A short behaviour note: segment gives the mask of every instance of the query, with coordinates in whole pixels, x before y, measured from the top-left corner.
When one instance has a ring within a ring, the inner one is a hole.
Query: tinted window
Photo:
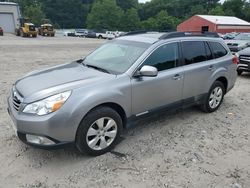
[[[186,66],[187,65],[195,63],[202,62],[207,60],[207,55],[205,47],[205,43],[201,41],[186,41],[182,43],[183,49],[183,54]]]
[[[226,49],[219,43],[217,42],[210,42],[210,45],[211,47],[215,58],[219,58],[225,56],[227,53]]]
[[[176,67],[179,59],[178,56],[178,43],[170,43],[172,44],[167,44],[162,46],[157,49],[148,57],[144,63],[144,65],[148,65],[156,67],[158,70],[159,71],[165,70]]]
[[[207,42],[205,42],[205,46],[206,50],[207,60],[209,60],[213,59],[213,56],[211,51]]]

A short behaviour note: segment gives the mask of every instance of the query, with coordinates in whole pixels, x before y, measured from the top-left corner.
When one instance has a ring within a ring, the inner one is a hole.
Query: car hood
[[[238,44],[240,46],[241,45],[245,45],[249,43],[250,43],[250,41],[240,40],[225,40],[225,43],[228,45]]]
[[[240,55],[248,55],[249,57],[250,53],[250,47],[246,48],[245,49],[240,51],[240,52],[237,53]]]
[[[76,88],[83,85],[97,83],[102,82],[106,80],[114,78],[116,76],[110,74],[104,73],[94,69],[88,68],[76,62],[71,62],[73,63],[69,63],[57,66],[47,69],[40,71],[32,72],[20,79],[15,83],[15,87],[20,94],[25,98],[29,96],[36,95],[41,97],[47,95],[54,93]]]

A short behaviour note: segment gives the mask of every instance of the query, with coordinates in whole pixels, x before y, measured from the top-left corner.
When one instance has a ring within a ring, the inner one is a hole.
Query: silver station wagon
[[[123,129],[133,120],[159,110],[173,109],[177,107],[181,108],[192,105],[199,105],[204,112],[213,112],[218,109],[223,101],[224,95],[232,89],[235,83],[237,75],[237,57],[232,55],[223,40],[211,34],[198,36],[183,32],[173,32],[169,33],[131,33],[106,43],[84,58],[70,63],[64,64],[40,71],[33,72],[17,80],[13,86],[11,94],[8,99],[8,111],[14,123],[14,128],[19,138],[24,142],[31,145],[42,147],[52,147],[73,142],[80,151],[91,155],[100,155],[112,149],[116,144]]]

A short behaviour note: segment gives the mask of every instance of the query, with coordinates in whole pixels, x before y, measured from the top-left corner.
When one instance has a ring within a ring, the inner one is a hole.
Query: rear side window
[[[179,60],[178,49],[178,43],[169,43],[171,44],[166,44],[160,47],[153,52],[145,61],[143,65],[148,65],[156,67],[159,70],[157,71],[161,71],[173,68],[177,66]]]
[[[207,60],[209,60],[213,59],[213,56],[209,46],[207,42],[205,42],[205,46],[206,50]]]
[[[215,58],[219,58],[224,56],[227,55],[227,51],[220,43],[216,42],[209,42],[210,45]]]
[[[205,44],[203,41],[184,41],[183,43],[182,41],[183,54],[185,62],[185,65],[187,65],[200,62],[206,61],[208,58],[207,56],[209,52],[206,51]]]

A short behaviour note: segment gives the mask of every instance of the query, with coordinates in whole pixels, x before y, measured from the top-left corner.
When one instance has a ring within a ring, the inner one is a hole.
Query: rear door
[[[143,77],[137,78],[133,77],[131,81],[132,85],[132,113],[138,116],[146,113],[154,109],[167,106],[167,105],[180,103],[181,105],[183,82],[183,68],[179,64],[179,46],[178,42],[174,42],[165,44],[157,48],[144,62],[140,67],[144,65],[148,65],[156,67],[158,70],[158,76],[154,77]]]
[[[208,92],[209,87],[207,83],[210,78],[215,70],[216,67],[214,66],[215,62],[209,46],[207,42],[203,41],[182,41],[183,62],[184,76],[183,98],[185,99],[185,102],[193,102],[199,100],[202,96]]]

